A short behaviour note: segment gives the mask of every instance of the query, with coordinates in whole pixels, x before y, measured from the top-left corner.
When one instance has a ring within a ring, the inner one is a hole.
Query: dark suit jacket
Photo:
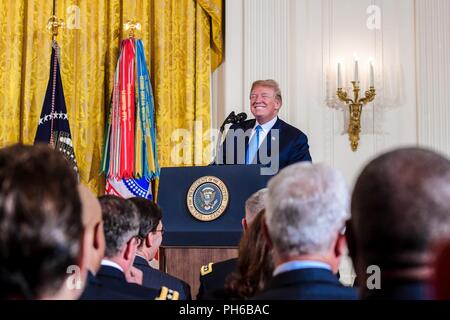
[[[90,274],[85,290],[80,299],[85,300],[115,300],[119,299],[122,300],[126,299],[141,300],[151,300],[159,296],[160,290],[147,288],[139,285],[127,282],[124,274],[118,269],[108,266],[102,266],[95,277],[94,275]]]
[[[213,264],[211,272],[200,277],[200,284],[199,291],[197,295],[197,299],[200,300],[208,298],[209,299],[208,295],[217,290],[223,290],[226,279],[232,272],[236,271],[238,259],[236,258],[231,259],[219,262]]]
[[[392,281],[394,280],[384,280],[381,284],[381,289],[366,290],[362,295],[362,299],[367,300],[428,300],[432,299],[432,291],[430,286],[424,282],[420,281],[402,280]]]
[[[178,291],[180,295],[179,298],[181,300],[191,300],[190,286],[185,282],[179,279],[161,271],[151,267],[146,259],[136,255],[133,266],[137,268],[143,272],[143,286],[155,289],[159,289],[163,286],[170,288],[170,289]]]
[[[357,300],[357,293],[354,288],[346,287],[341,284],[336,276],[329,270],[317,268],[308,268],[306,269],[300,269],[282,273],[275,276],[269,283],[266,289],[252,298],[255,300]]]
[[[270,157],[279,156],[279,170],[291,164],[303,161],[312,161],[310,154],[307,136],[301,131],[278,118],[274,125],[259,148],[257,156],[257,163],[266,166],[271,166]],[[239,124],[235,124],[230,127],[225,140],[220,149],[219,157],[222,161],[217,164],[245,164],[245,155],[247,150],[252,128],[255,126],[256,120],[252,119]],[[233,153],[228,151],[230,146],[233,146]],[[272,145],[274,150],[272,155]],[[278,145],[278,155],[276,152]],[[278,130],[278,134],[274,130]]]

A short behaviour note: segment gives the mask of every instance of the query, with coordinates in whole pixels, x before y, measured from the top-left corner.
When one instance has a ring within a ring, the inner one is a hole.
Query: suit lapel
[[[256,121],[257,120],[253,119],[245,123],[245,125],[243,129],[244,130],[244,134],[247,130],[252,130],[254,128]],[[249,141],[249,137],[246,137],[245,140],[245,151],[247,152]]]

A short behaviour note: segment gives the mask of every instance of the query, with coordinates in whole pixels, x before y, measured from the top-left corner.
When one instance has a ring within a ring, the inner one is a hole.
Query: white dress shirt
[[[106,259],[102,259],[101,264],[103,266],[107,266],[115,268],[119,270],[123,273],[124,273],[124,271],[120,265],[110,260]]]
[[[273,275],[274,276],[283,273],[295,270],[303,269],[316,268],[328,270],[332,270],[331,269],[330,265],[327,264],[322,262],[316,261],[309,261],[303,260],[305,261],[291,261],[284,263],[280,265],[274,270]]]
[[[259,124],[257,120],[252,130],[252,133],[249,140],[250,142],[256,131],[256,128],[258,125],[261,126],[262,130],[260,132],[258,149],[260,147],[262,143],[265,139],[267,135],[274,125],[278,119],[278,117],[276,117],[271,120],[267,122],[264,124]]]

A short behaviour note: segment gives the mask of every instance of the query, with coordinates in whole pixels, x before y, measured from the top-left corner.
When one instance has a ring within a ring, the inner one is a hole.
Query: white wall
[[[418,110],[418,141],[420,145],[423,145],[445,153],[450,157],[450,52],[450,1],[446,0],[416,0],[416,63]]]
[[[306,133],[309,138],[313,162],[324,162],[342,171],[351,187],[363,166],[376,155],[389,149],[410,145],[423,145],[440,151],[450,156],[450,19],[450,2],[446,0],[226,0],[225,62],[214,75],[213,92],[214,99],[213,116],[215,127],[223,121],[225,115],[232,111],[249,111],[248,96],[251,84],[254,80],[272,78],[279,82],[282,90],[284,103],[280,116]],[[364,108],[362,119],[362,134],[358,152],[351,151],[346,130],[348,114],[346,107],[335,101],[337,59],[344,61],[347,85],[352,77],[353,59],[354,52],[359,56],[363,90],[367,87],[369,57],[375,62],[377,99]],[[367,24],[372,15],[367,13],[368,7],[373,5],[381,11],[380,29],[370,29]]]
[[[353,183],[362,166],[375,155],[390,148],[418,143],[419,127],[416,93],[416,46],[414,0],[320,0],[226,0],[226,45],[225,62],[215,74],[215,106],[213,114],[216,127],[230,111],[248,111],[248,96],[251,83],[256,79],[271,78],[278,80],[282,89],[284,105],[279,116],[306,132],[310,140],[311,152],[314,162],[325,162],[343,171],[349,183]],[[346,107],[335,100],[336,65],[339,58],[346,68],[348,86],[352,73],[354,52],[359,56],[363,89],[367,86],[369,58],[374,59],[376,70],[376,86],[378,95],[375,102],[365,107],[362,119],[362,134],[358,152],[351,151],[346,131],[348,114]],[[370,5],[377,5],[381,11],[381,29],[372,31],[366,26],[371,15],[365,12]]]

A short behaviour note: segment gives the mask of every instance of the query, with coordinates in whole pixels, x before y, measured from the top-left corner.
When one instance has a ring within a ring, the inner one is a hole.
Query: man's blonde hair
[[[252,83],[251,92],[253,91],[255,87],[266,87],[271,88],[274,90],[275,94],[275,98],[282,104],[282,98],[281,91],[279,87],[279,85],[276,81],[271,79],[266,79],[268,80],[258,80]]]

